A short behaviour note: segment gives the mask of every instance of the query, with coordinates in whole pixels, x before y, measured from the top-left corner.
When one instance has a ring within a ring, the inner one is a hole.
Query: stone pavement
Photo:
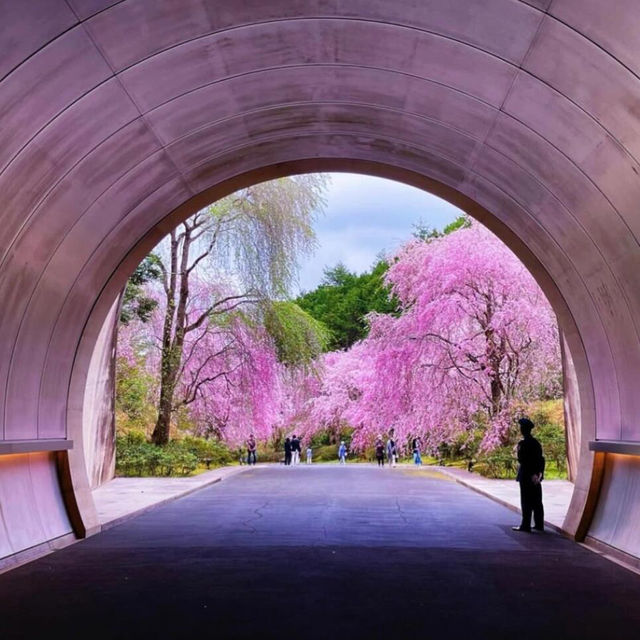
[[[449,640],[494,639],[636,639],[640,620],[640,577],[553,532],[530,534],[512,532],[515,512],[434,470],[384,469],[350,464],[285,467],[274,465],[249,469],[128,520],[97,535],[0,576],[0,601],[3,640],[50,637],[53,629],[59,637],[101,639],[214,637],[227,638],[385,638],[445,637]]]

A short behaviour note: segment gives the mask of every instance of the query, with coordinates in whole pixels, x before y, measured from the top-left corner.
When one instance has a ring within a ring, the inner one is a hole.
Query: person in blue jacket
[[[344,441],[341,441],[341,442],[338,453],[340,464],[345,464],[346,462],[347,449]]]

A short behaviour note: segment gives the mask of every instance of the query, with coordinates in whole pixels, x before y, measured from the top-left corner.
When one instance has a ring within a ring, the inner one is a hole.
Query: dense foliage
[[[265,329],[274,341],[278,360],[283,364],[294,367],[308,367],[327,347],[330,338],[328,329],[320,322],[299,307],[296,303],[289,301],[276,301],[267,305],[264,320]]]
[[[384,279],[388,266],[387,261],[379,260],[371,271],[358,275],[349,271],[341,264],[325,270],[324,279],[318,288],[299,297],[296,301],[299,306],[326,327],[330,333],[330,338],[327,346],[329,350],[349,348],[357,341],[365,338],[368,331],[367,316],[370,312],[393,313],[398,310],[398,303],[389,293],[389,288]]]
[[[351,454],[368,460],[374,438],[393,432],[403,454],[414,437],[420,437],[429,456],[442,463],[461,462],[488,475],[508,476],[514,472],[515,419],[526,412],[539,424],[538,433],[553,471],[561,474],[566,460],[561,414],[549,419],[549,408],[561,394],[561,370],[555,318],[546,299],[522,264],[486,229],[462,216],[441,233],[422,226],[396,254],[378,262],[369,273],[355,275],[340,265],[326,271],[322,285],[293,302],[276,297],[291,274],[289,265],[260,283],[265,274],[233,276],[226,266],[250,258],[247,245],[231,257],[233,241],[222,232],[243,205],[236,201],[202,212],[170,238],[165,248],[135,276],[134,293],[119,335],[117,406],[120,426],[150,434],[150,425],[165,413],[164,436],[153,441],[168,443],[161,454],[138,435],[118,438],[118,468],[121,473],[190,473],[204,461],[239,459],[227,447],[242,448],[250,432],[259,440],[259,459],[279,461],[285,436],[295,432],[316,449],[315,460],[335,460],[336,443],[345,438]],[[264,271],[269,262],[256,261],[253,271]],[[217,453],[200,451],[209,447],[222,447]]]
[[[233,459],[233,454],[225,444],[221,442],[188,437],[183,440],[175,440],[170,442],[164,447],[158,447],[150,443],[142,432],[130,431],[125,435],[119,436],[116,440],[116,470],[119,475],[126,476],[156,476],[189,475],[199,467],[208,468],[229,464]]]
[[[309,430],[317,424],[329,426],[345,422],[355,426],[354,445],[365,448],[375,436],[393,429],[402,444],[419,435],[430,451],[482,430],[481,448],[490,450],[506,444],[515,418],[523,412],[525,404],[541,397],[554,397],[560,393],[560,362],[556,322],[548,303],[526,269],[497,238],[477,223],[440,238],[414,241],[404,246],[394,258],[385,279],[402,306],[400,315],[369,314],[370,330],[368,338],[354,344],[348,351],[325,354],[319,393],[310,399]]]
[[[128,280],[123,296],[120,317],[120,322],[126,325],[135,318],[145,322],[149,320],[157,305],[157,300],[153,297],[147,295],[144,285],[160,278],[162,274],[160,260],[156,254],[151,253],[140,263]]]

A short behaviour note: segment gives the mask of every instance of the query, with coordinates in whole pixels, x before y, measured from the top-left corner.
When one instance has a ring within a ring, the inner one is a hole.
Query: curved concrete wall
[[[568,344],[562,332],[560,332],[560,342],[562,362],[563,380],[565,436],[567,456],[567,476],[570,481],[575,482],[578,472],[582,440],[581,425],[580,386],[576,370]]]
[[[29,557],[29,550],[40,546],[39,554],[43,544],[48,551],[56,547],[56,540],[71,534],[72,528],[58,487],[58,483],[55,454],[42,452],[0,456],[0,559],[10,556],[15,559],[20,555],[23,559]],[[16,562],[0,563],[0,569],[9,568]]]
[[[117,330],[122,296],[118,296],[110,309],[96,342],[87,373],[82,411],[83,428],[82,436],[90,489],[95,489],[113,478],[115,474],[115,365]]]
[[[95,527],[82,441],[82,406],[92,352],[117,291],[145,248],[199,205],[246,182],[288,172],[319,169],[353,169],[397,178],[437,192],[477,215],[513,247],[543,285],[558,314],[575,367],[582,434],[576,492],[565,527],[575,534],[586,528],[585,510],[599,487],[587,442],[596,439],[640,441],[640,399],[634,380],[640,365],[640,297],[636,275],[639,257],[640,135],[637,106],[640,96],[640,8],[631,0],[602,3],[597,0],[395,0],[248,0],[244,2],[201,0],[0,0],[0,44],[0,293],[5,311],[0,318],[0,438],[10,442],[74,438],[75,448],[69,453],[70,487],[83,528]]]

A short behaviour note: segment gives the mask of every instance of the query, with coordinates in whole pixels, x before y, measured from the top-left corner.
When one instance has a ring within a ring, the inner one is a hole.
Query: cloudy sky
[[[461,211],[448,203],[426,192],[392,181],[361,175],[337,173],[331,175],[330,185],[326,195],[327,204],[324,215],[319,217],[316,227],[319,246],[314,255],[302,261],[298,291],[308,291],[314,289],[321,281],[325,267],[333,267],[340,261],[350,270],[360,273],[370,268],[380,253],[391,251],[411,237],[414,223],[421,221],[430,227],[441,229],[460,215]]]

